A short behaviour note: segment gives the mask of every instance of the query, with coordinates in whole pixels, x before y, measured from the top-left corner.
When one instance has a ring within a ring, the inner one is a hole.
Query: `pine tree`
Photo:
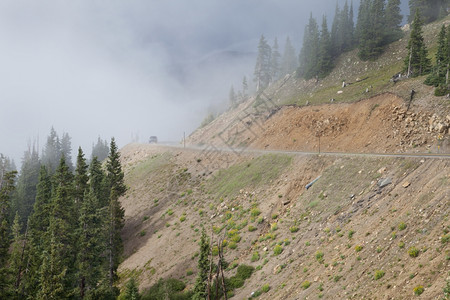
[[[401,0],[388,0],[386,7],[385,14],[385,42],[390,43],[398,39],[402,36],[402,32],[400,27],[403,17],[401,14],[400,8]]]
[[[26,252],[28,248],[27,245],[28,242],[27,237],[27,232],[24,234],[21,233],[22,227],[20,220],[19,214],[16,212],[12,228],[12,234],[13,238],[11,248],[11,253],[9,261],[9,268],[11,275],[11,290],[14,298],[19,299],[24,299],[24,293],[23,295],[24,288],[22,280],[23,274],[26,267]]]
[[[336,3],[335,13],[332,25],[330,37],[331,41],[332,49],[332,56],[335,57],[339,56],[341,54],[342,44],[343,43],[341,39],[340,33],[341,31],[340,26],[341,28],[341,22],[340,24],[341,19],[340,15],[341,15],[340,9],[338,3]]]
[[[332,69],[332,56],[330,34],[329,34],[326,16],[323,17],[320,40],[319,50],[318,54],[319,58],[318,65],[319,70],[319,74],[318,74],[320,78],[324,78]]]
[[[411,14],[408,20],[410,23],[414,21],[415,15],[413,15],[413,12],[420,11],[421,13],[423,23],[429,23],[435,21],[439,16],[446,15],[445,11],[448,5],[448,0],[409,0],[409,6]]]
[[[52,186],[50,177],[45,166],[41,166],[38,182],[36,200],[34,204],[33,211],[29,218],[28,229],[29,242],[28,244],[29,250],[26,257],[27,265],[27,271],[24,275],[23,280],[25,288],[25,294],[31,296],[36,295],[39,289],[39,269],[42,264],[42,252],[50,247],[48,236],[47,233],[50,223]]]
[[[99,202],[99,207],[107,207],[109,204],[109,198],[108,185],[106,175],[103,170],[100,161],[95,156],[90,164],[89,171],[89,186],[92,190]]]
[[[295,49],[292,44],[289,37],[287,37],[286,40],[285,44],[284,51],[281,62],[281,75],[291,74],[297,70],[298,66],[298,61]]]
[[[40,287],[35,299],[39,300],[56,299],[66,299],[72,296],[66,287],[68,266],[63,263],[64,245],[57,240],[59,239],[55,237],[55,232],[53,229],[50,233],[50,238],[49,249],[44,251],[42,255],[42,264],[40,268]]]
[[[258,46],[258,53],[255,66],[254,73],[254,80],[256,83],[256,88],[257,92],[267,87],[271,81],[271,75],[270,77],[271,69],[270,63],[271,61],[271,49],[263,35],[261,35],[260,40]]]
[[[236,107],[237,103],[237,97],[233,86],[231,86],[229,93],[229,99],[230,107],[232,108]]]
[[[91,161],[94,157],[98,157],[97,158],[100,162],[107,158],[109,153],[109,148],[108,144],[106,140],[103,141],[99,136],[95,145],[93,144],[92,148]]]
[[[200,243],[200,253],[198,263],[198,272],[196,282],[194,288],[194,295],[193,299],[195,300],[206,299],[207,293],[207,283],[210,267],[210,262],[209,258],[210,254],[210,242],[208,237],[207,237],[205,229],[203,227]]]
[[[422,23],[419,11],[416,11],[415,17],[412,26],[410,37],[407,48],[409,53],[405,59],[405,65],[404,69],[406,72],[408,77],[412,76],[413,77],[420,76],[426,74],[430,71],[431,67],[431,62],[428,56],[428,51],[427,51],[422,32]]]
[[[26,223],[28,218],[32,211],[36,196],[36,186],[37,186],[40,168],[40,163],[37,150],[33,147],[33,149],[29,149],[25,152],[19,177],[18,178],[16,191],[13,197],[12,201],[13,211],[19,213],[20,221],[23,225]]]
[[[75,202],[77,206],[81,206],[85,194],[88,188],[88,182],[89,178],[87,173],[88,167],[86,163],[86,159],[84,158],[84,154],[80,146],[78,150],[76,169],[75,172]]]
[[[317,54],[319,50],[319,31],[318,26],[316,21],[311,14],[308,25],[306,26],[303,41],[303,46],[299,57],[300,65],[298,75],[302,76],[306,79],[310,79],[317,76],[319,72],[318,67],[318,58]]]
[[[247,95],[248,91],[248,84],[246,76],[244,76],[242,82],[242,100],[245,100],[247,98],[248,94]]]
[[[281,56],[279,52],[279,48],[277,38],[275,38],[274,43],[272,47],[271,62],[270,60],[271,68],[271,79],[274,81],[279,79],[280,75],[280,71],[281,67],[280,66],[280,62]]]
[[[109,285],[112,291],[113,289],[113,284],[117,277],[117,269],[120,262],[123,249],[123,242],[121,238],[121,231],[124,225],[124,210],[119,202],[119,198],[124,195],[127,189],[124,182],[124,174],[121,167],[120,156],[114,138],[112,138],[110,145],[110,153],[106,164],[107,170],[107,178],[110,190],[109,205],[108,251],[109,263]]]
[[[447,71],[447,67],[449,60],[448,55],[447,31],[445,25],[442,25],[441,29],[438,36],[438,48],[436,54],[436,64],[433,68],[432,72],[425,81],[425,84],[432,85],[436,87],[440,85],[445,84],[446,80]]]
[[[137,284],[134,278],[133,277],[127,282],[126,287],[125,294],[123,298],[120,299],[123,300],[140,300],[141,298],[140,294],[139,293],[139,289]]]
[[[79,281],[78,293],[82,299],[85,298],[91,299],[95,295],[97,287],[102,277],[105,278],[104,268],[107,264],[105,253],[105,242],[107,239],[105,232],[104,227],[107,222],[108,218],[106,207],[101,207],[99,202],[95,195],[94,190],[91,188],[84,197],[84,200],[81,204],[78,233],[77,231],[79,250],[77,256],[78,283]]]
[[[71,143],[71,138],[68,133],[63,133],[61,141],[61,155],[65,157],[65,160],[70,172],[73,172],[74,169],[72,161],[71,150],[72,152]]]
[[[11,296],[10,281],[10,273],[7,266],[8,256],[8,252],[10,244],[9,232],[10,226],[9,217],[10,219],[10,200],[11,194],[15,188],[14,183],[16,174],[16,170],[4,173],[0,173],[0,299],[7,299]]]
[[[10,216],[11,202],[10,204],[11,195],[15,188],[15,179],[17,172],[15,171],[11,171],[0,175],[4,175],[0,177],[0,268],[5,267],[8,257],[8,252],[10,244],[9,234],[10,226]]]
[[[46,166],[50,174],[54,173],[57,167],[61,157],[61,143],[59,138],[54,128],[52,126],[49,137],[47,137],[47,141],[43,151],[42,158],[42,164]]]
[[[75,262],[77,250],[76,245],[76,230],[78,226],[77,214],[75,213],[74,200],[73,176],[65,162],[65,157],[62,156],[58,167],[53,177],[53,191],[50,205],[51,209],[51,214],[46,237],[51,243],[43,251],[47,253],[42,263],[40,270],[41,280],[41,288],[45,291],[44,296],[48,293],[47,289],[59,289],[62,284],[62,290],[55,293],[67,297],[73,294],[76,287],[76,275]]]

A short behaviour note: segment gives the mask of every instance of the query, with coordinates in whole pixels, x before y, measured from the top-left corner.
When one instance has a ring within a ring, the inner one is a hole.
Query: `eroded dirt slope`
[[[200,227],[204,226],[215,241],[220,237],[225,237],[229,243],[225,248],[225,259],[231,263],[252,265],[257,269],[243,287],[234,291],[234,299],[245,299],[268,283],[270,291],[261,295],[259,299],[314,299],[320,297],[327,299],[409,299],[414,297],[414,287],[424,286],[423,299],[439,299],[450,274],[450,249],[449,245],[450,215],[450,163],[447,159],[409,158],[385,158],[303,155],[294,156],[247,153],[219,152],[214,163],[206,165],[205,152],[198,150],[168,148],[160,146],[132,144],[121,150],[122,160],[126,173],[126,182],[130,189],[122,201],[126,214],[126,224],[124,229],[125,249],[125,260],[120,267],[120,276],[125,279],[133,275],[138,279],[142,291],[162,278],[174,277],[185,281],[190,289],[195,281]],[[307,191],[304,186],[320,175],[320,179]],[[408,252],[413,246],[418,252],[418,257],[411,257]],[[274,249],[279,244],[282,248],[282,253],[276,256]],[[233,276],[235,269],[226,271],[226,277]],[[380,188],[380,183],[386,179],[391,182]],[[301,287],[305,281],[311,282],[308,288]],[[237,240],[234,246],[230,246],[232,240]],[[318,260],[319,252],[324,256]]]

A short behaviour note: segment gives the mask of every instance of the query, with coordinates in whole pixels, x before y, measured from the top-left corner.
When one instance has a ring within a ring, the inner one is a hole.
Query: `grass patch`
[[[233,196],[237,194],[239,190],[248,187],[254,187],[264,185],[270,181],[276,179],[286,167],[290,165],[293,158],[292,156],[285,155],[267,154],[252,160],[251,162],[245,162],[231,166],[229,169],[222,170],[213,178],[210,186],[213,193],[220,197],[225,196]]]

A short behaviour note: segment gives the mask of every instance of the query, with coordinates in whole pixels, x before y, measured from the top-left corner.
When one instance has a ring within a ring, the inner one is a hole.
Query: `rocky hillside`
[[[449,234],[450,228],[450,163],[449,159],[407,158],[383,158],[335,156],[234,153],[220,153],[220,159],[206,169],[202,159],[206,153],[198,150],[185,150],[146,145],[130,145],[121,150],[130,190],[122,202],[126,210],[126,226],[124,231],[126,258],[120,267],[122,277],[137,276],[143,290],[163,278],[173,277],[183,280],[191,288],[195,280],[200,230],[203,225],[217,242],[219,237],[226,238],[225,257],[232,267],[241,264],[254,266],[256,270],[243,288],[234,291],[235,299],[245,299],[268,283],[270,290],[260,299],[314,299],[321,296],[327,299],[407,299],[413,297],[415,287],[424,286],[423,299],[439,299],[449,278],[450,262]],[[317,182],[307,191],[304,186],[319,176]],[[225,276],[231,277],[236,271],[230,267]]]
[[[406,39],[393,44],[377,62],[359,62],[354,51],[344,55],[331,75],[324,81],[303,81],[289,75],[192,134],[186,148],[136,144],[127,145],[121,151],[129,191],[122,199],[126,220],[123,236],[125,240],[125,258],[120,267],[120,275],[124,282],[131,277],[136,278],[143,292],[162,278],[176,278],[186,283],[186,291],[195,284],[201,229],[205,228],[213,242],[213,259],[217,260],[217,242],[223,238],[224,256],[227,262],[226,278],[234,277],[238,266],[249,265],[255,270],[242,286],[229,292],[233,299],[259,298],[264,299],[403,299],[442,299],[450,287],[450,144],[450,99],[433,96],[433,89],[422,84],[424,78],[406,79],[394,84],[388,80],[400,70]],[[430,24],[425,29],[427,43],[433,49],[439,24]],[[372,153],[420,153],[421,157],[376,156]],[[290,153],[276,150],[306,151],[311,153]],[[432,154],[445,153],[439,158]],[[307,190],[306,185],[314,181]]]

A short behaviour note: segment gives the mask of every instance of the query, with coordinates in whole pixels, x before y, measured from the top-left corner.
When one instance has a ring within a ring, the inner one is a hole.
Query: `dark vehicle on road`
[[[155,136],[150,136],[149,141],[149,143],[153,144],[152,143],[156,144],[158,141],[157,137]]]

